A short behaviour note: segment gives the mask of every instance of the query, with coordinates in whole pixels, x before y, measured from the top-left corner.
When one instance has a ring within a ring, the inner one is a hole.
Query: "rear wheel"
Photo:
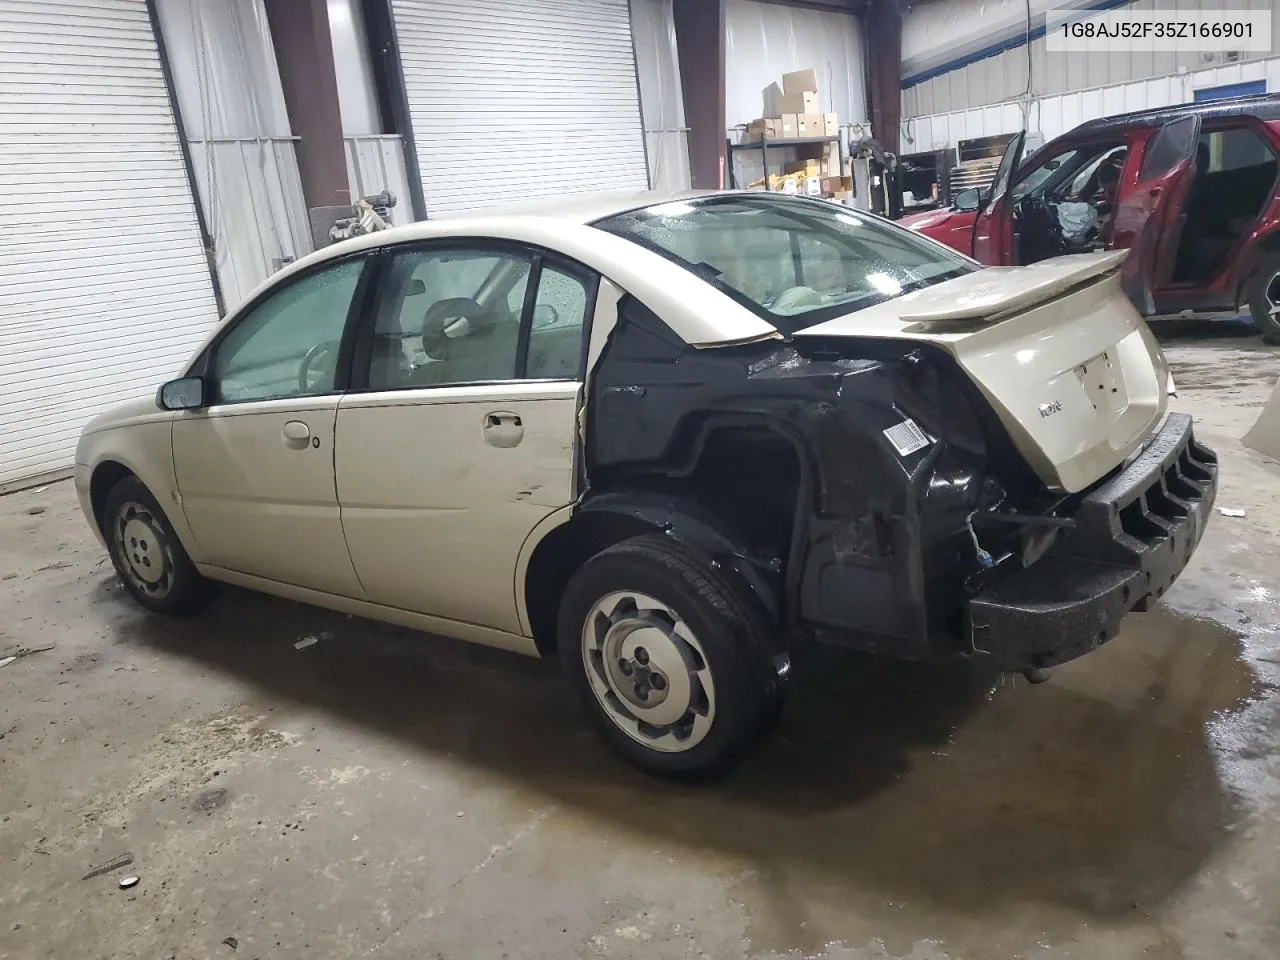
[[[1266,258],[1254,277],[1250,290],[1249,305],[1252,317],[1266,342],[1275,344],[1280,343],[1280,254],[1273,254]]]
[[[205,606],[212,594],[212,585],[198,573],[159,505],[146,486],[134,477],[125,477],[115,484],[107,495],[103,513],[104,534],[115,569],[124,586],[139,604],[151,611],[176,616],[190,615]]]
[[[752,752],[773,726],[781,701],[781,684],[767,654],[770,626],[751,597],[717,573],[706,560],[660,534],[629,539],[594,556],[574,575],[561,602],[559,625],[560,650],[565,669],[605,740],[621,756],[649,773],[681,779],[698,779],[725,773]]]

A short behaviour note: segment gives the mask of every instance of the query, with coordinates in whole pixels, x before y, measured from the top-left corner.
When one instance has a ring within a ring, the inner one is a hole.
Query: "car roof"
[[[459,216],[431,219],[368,234],[325,246],[289,265],[265,280],[228,314],[225,322],[231,322],[261,297],[298,274],[334,260],[378,248],[436,240],[512,243],[553,251],[605,277],[662,317],[678,336],[691,346],[714,346],[778,337],[776,328],[692,271],[630,240],[592,226],[597,220],[650,206],[720,194],[716,191],[628,191],[571,196],[558,200],[496,206]]]
[[[1114,115],[1087,121],[1073,128],[1066,136],[1092,135],[1118,132],[1138,127],[1160,125],[1190,116],[1200,116],[1203,120],[1241,116],[1254,116],[1264,121],[1280,120],[1280,94],[1259,94],[1244,97],[1184,104]]]

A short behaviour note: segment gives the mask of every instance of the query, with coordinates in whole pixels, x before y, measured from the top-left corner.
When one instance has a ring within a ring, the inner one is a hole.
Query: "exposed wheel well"
[[[95,520],[99,529],[105,533],[104,518],[103,514],[107,497],[110,491],[122,478],[135,476],[131,471],[116,461],[104,461],[95,468],[90,481],[90,498]]]
[[[792,440],[766,426],[735,425],[716,428],[695,449],[696,461],[610,475],[593,484],[592,494],[632,491],[669,496],[673,503],[692,502],[716,517],[718,527],[732,536],[734,551],[769,563],[785,578],[795,526],[802,471],[799,455]],[[525,589],[526,608],[537,648],[544,657],[557,651],[556,624],[562,595],[574,573],[595,554],[633,536],[662,531],[662,524],[622,513],[581,511],[565,524],[550,532],[535,549],[526,572]]]

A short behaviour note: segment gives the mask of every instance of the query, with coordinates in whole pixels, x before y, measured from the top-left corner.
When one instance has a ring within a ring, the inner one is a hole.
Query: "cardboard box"
[[[824,136],[825,125],[822,114],[810,113],[797,116],[797,137],[819,137]]]
[[[783,122],[781,117],[767,117],[757,119],[748,124],[744,138],[744,142],[758,142],[765,139],[780,139],[784,134]]]
[[[824,152],[822,168],[822,175],[825,177],[839,177],[844,175],[841,163],[839,148],[837,143],[828,144]]]
[[[783,97],[783,91],[777,82],[774,82],[762,90],[763,116],[770,116],[779,115],[785,112],[778,107],[778,101]]]
[[[824,135],[833,137],[838,135],[838,118],[836,113],[827,113],[823,115]]]
[[[822,182],[821,178],[814,176],[809,176],[804,179],[804,194],[808,196],[821,196],[823,192],[822,189]]]
[[[817,114],[819,110],[817,93],[813,91],[806,91],[798,94],[785,94],[775,99],[775,110],[781,114]]]
[[[803,159],[786,164],[783,170],[787,173],[794,173],[806,177],[821,177],[822,175],[820,162],[815,159]]]
[[[793,113],[783,113],[777,119],[781,120],[782,138],[793,138],[797,136],[798,122],[798,116]]]
[[[783,74],[782,82],[782,93],[789,95],[810,92],[818,92],[818,83],[816,71],[811,68]]]

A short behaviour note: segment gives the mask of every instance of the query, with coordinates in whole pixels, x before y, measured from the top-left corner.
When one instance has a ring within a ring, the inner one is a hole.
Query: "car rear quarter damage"
[[[779,626],[773,655],[783,655],[813,639],[914,659],[983,652],[1004,669],[1025,670],[1069,659],[1110,636],[1124,613],[1162,591],[1185,563],[1203,528],[1216,474],[1212,454],[1193,441],[1189,424],[1175,418],[1128,467],[1073,495],[1050,490],[1015,447],[985,397],[946,351],[919,341],[842,336],[704,349],[690,348],[635,298],[625,297],[614,329],[589,380],[585,423],[584,492],[571,521],[538,546],[527,583],[530,620],[545,649],[552,642],[555,598],[579,560],[627,536],[658,530],[694,548],[743,586]],[[1023,643],[1045,623],[1055,624],[1051,638]]]

